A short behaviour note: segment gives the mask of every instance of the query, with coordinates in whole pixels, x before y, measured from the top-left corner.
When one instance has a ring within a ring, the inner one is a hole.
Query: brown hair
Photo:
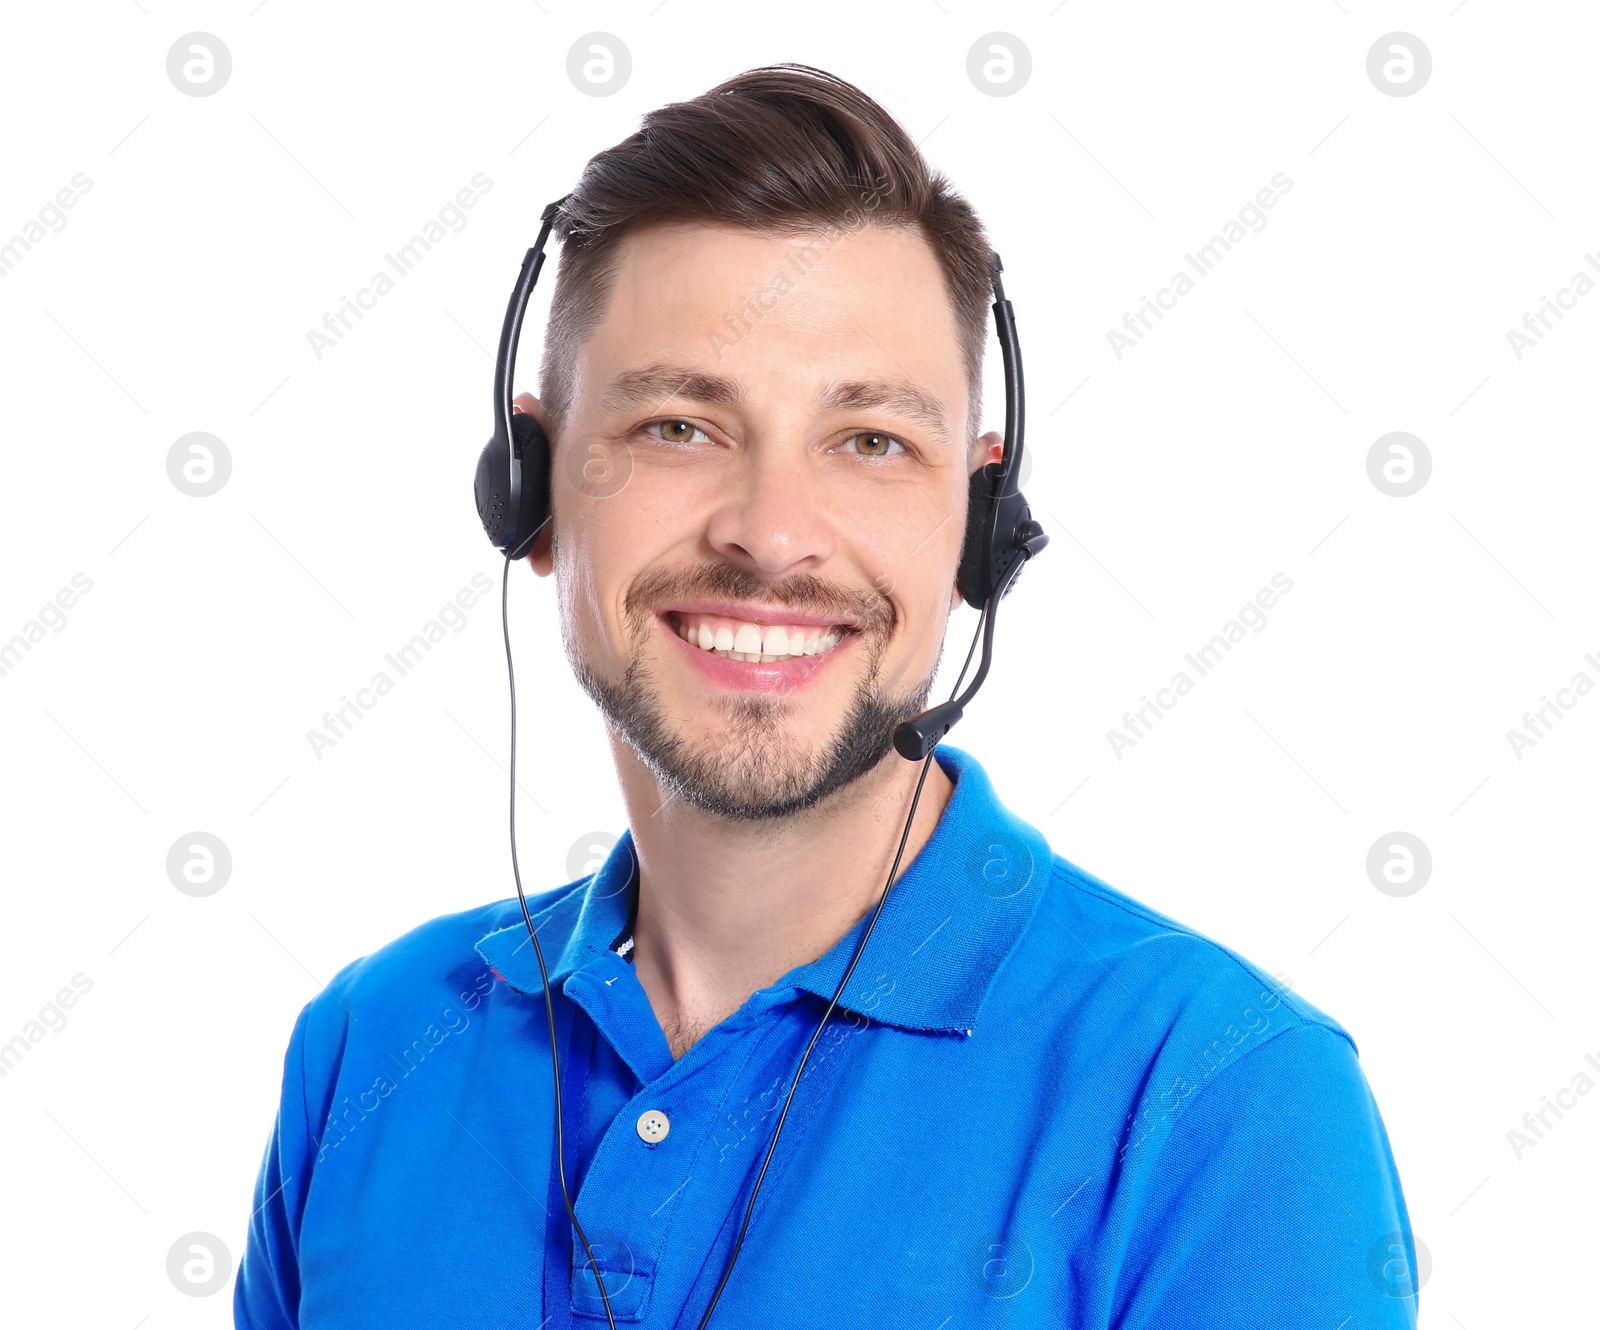
[[[669,104],[646,115],[638,132],[591,159],[558,217],[553,231],[564,242],[541,364],[541,394],[554,440],[572,403],[572,358],[603,317],[616,273],[620,241],[632,228],[652,222],[717,222],[775,234],[806,233],[874,224],[917,227],[936,255],[958,331],[969,391],[968,442],[976,442],[991,283],[989,243],[976,213],[928,163],[904,129],[880,105],[850,83],[809,65],[785,64],[750,70],[689,101]]]

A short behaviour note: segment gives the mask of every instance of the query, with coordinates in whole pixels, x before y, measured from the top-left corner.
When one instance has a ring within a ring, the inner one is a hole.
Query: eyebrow
[[[718,405],[741,406],[745,404],[745,397],[738,383],[730,378],[665,362],[657,362],[640,368],[623,371],[612,380],[601,397],[600,410],[607,414],[618,413],[641,406],[659,408],[675,398]]]
[[[737,381],[728,377],[667,362],[658,362],[620,372],[601,395],[600,410],[607,414],[620,413],[644,406],[658,410],[674,399],[736,407],[747,405],[746,395]],[[929,429],[947,443],[952,437],[948,414],[941,400],[907,377],[836,381],[818,396],[817,408],[827,411],[891,410]]]
[[[948,416],[943,404],[938,398],[908,378],[840,381],[832,385],[820,398],[819,405],[823,410],[866,410],[881,408],[893,411],[926,427],[948,442],[951,436]]]

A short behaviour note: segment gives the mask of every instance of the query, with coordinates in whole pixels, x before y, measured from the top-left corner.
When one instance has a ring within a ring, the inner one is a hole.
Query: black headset
[[[995,609],[1027,562],[1049,542],[1019,489],[1025,415],[1022,367],[1012,305],[1003,292],[1001,258],[991,255],[993,309],[1005,375],[1006,418],[1002,461],[985,464],[970,475],[965,536],[957,571],[957,584],[966,603],[979,610],[983,649],[978,670],[965,691],[897,726],[893,745],[905,759],[923,763],[893,865],[867,927],[797,1067],[765,1157],[747,1203],[742,1226],[699,1327],[705,1330],[739,1255],[759,1191],[774,1154],[805,1064],[855,969],[896,877],[935,746],[957,722],[987,675],[991,663]],[[515,836],[516,764],[516,703],[506,607],[511,563],[526,556],[551,514],[550,443],[533,414],[512,412],[513,375],[524,312],[545,260],[545,246],[566,196],[543,209],[538,237],[524,257],[501,331],[494,383],[494,434],[479,454],[473,491],[482,528],[506,560],[502,589],[502,621],[511,691],[510,768],[511,855],[519,900],[542,976],[551,1043],[557,1172],[569,1219],[584,1249],[612,1330],[615,1324],[599,1266],[576,1215],[565,1177],[561,1079],[549,975],[520,879]],[[958,692],[972,655],[971,646],[955,685]]]

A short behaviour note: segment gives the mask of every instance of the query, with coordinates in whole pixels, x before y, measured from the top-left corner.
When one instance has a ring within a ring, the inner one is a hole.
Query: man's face
[[[574,359],[572,397],[552,464],[553,544],[542,536],[531,558],[537,571],[557,570],[564,644],[580,682],[669,793],[718,816],[747,820],[784,816],[817,804],[879,764],[891,750],[893,727],[924,708],[941,650],[964,526],[967,476],[980,459],[966,440],[967,388],[954,318],[933,251],[913,230],[878,228],[785,238],[720,226],[663,224],[627,236],[604,320]],[[985,435],[982,461],[1000,454],[998,435]]]

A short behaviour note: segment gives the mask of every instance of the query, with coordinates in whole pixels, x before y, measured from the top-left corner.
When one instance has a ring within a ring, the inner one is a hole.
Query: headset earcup
[[[548,439],[536,418],[530,413],[512,414],[510,425],[522,451],[522,491],[515,531],[510,549],[510,558],[521,558],[526,554],[549,516],[550,476],[550,449]]]
[[[474,494],[481,525],[492,544],[511,558],[524,557],[548,515],[550,478],[548,439],[532,414],[513,414],[509,423],[523,456],[523,486],[517,513],[509,512],[507,506],[510,489],[510,456],[505,442],[497,434],[481,450],[475,475]]]
[[[986,465],[970,474],[965,537],[957,574],[958,586],[966,603],[975,608],[982,608],[987,598],[989,588],[984,585],[983,569],[989,517],[992,503],[993,482]]]
[[[475,473],[474,492],[477,511],[486,536],[497,549],[503,548],[504,527],[507,519],[505,506],[509,489],[509,465],[508,452],[504,441],[497,434],[485,444],[480,453]]]

